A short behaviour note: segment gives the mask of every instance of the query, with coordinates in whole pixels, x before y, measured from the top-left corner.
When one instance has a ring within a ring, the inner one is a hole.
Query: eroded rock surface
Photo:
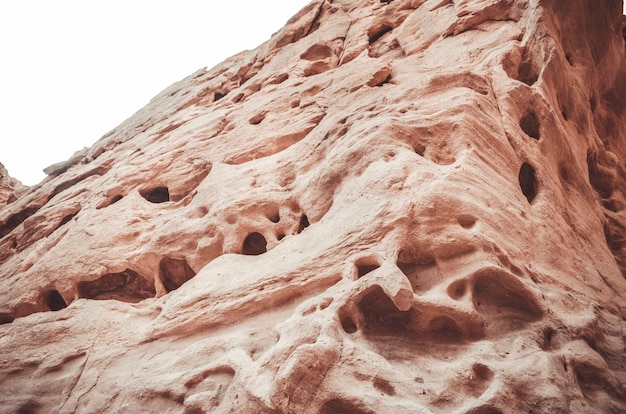
[[[426,0],[315,0],[258,49],[236,55],[210,71],[201,70],[167,89],[93,146],[46,170],[49,177],[0,210],[0,400],[3,412],[472,413],[626,412],[626,235],[625,231],[626,65],[620,1]]]
[[[24,193],[27,187],[25,186],[18,180],[10,176],[4,165],[0,163],[0,208],[3,208],[3,206],[14,201],[22,194]]]

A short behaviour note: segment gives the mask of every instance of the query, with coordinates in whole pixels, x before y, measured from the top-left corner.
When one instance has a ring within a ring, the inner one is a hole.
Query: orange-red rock
[[[201,70],[170,87],[87,150],[47,169],[49,177],[0,210],[0,404],[3,412],[472,413],[513,413],[626,412],[625,293],[626,65],[620,1],[557,0],[315,0],[263,45],[235,56],[209,71]]]

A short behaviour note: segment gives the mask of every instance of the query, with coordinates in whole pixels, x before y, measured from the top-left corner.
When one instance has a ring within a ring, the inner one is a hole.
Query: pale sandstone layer
[[[626,66],[620,1],[454,0],[315,0],[261,47],[235,56],[209,71],[202,70],[171,86],[89,149],[47,169],[48,178],[0,210],[0,401],[2,412],[357,413],[507,413],[626,412],[625,295]]]

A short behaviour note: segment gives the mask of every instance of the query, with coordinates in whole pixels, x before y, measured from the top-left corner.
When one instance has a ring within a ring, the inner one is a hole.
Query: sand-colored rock
[[[3,206],[14,201],[22,195],[25,191],[27,187],[23,185],[20,181],[10,176],[4,165],[0,163],[0,206],[4,207]]]
[[[626,412],[626,210],[626,65],[620,1],[474,0],[315,0],[263,45],[235,56],[209,71],[201,70],[171,86],[93,146],[46,170],[49,177],[0,210],[0,400],[2,412],[345,413],[565,413]]]

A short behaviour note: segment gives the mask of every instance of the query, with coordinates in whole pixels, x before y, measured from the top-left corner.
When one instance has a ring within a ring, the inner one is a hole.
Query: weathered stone
[[[3,206],[16,200],[23,193],[24,193],[27,187],[25,186],[18,180],[10,176],[4,165],[0,163],[0,206]]]
[[[258,49],[238,54],[209,71],[201,70],[164,90],[145,107],[89,148],[51,169],[46,180],[0,210],[0,399],[3,412],[35,412],[484,413],[626,412],[626,277],[625,183],[626,175],[626,66],[620,1],[422,0],[316,0]]]

